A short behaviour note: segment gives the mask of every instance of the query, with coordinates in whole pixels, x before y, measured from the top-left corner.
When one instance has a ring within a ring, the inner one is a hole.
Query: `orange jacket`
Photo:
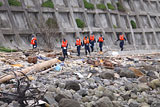
[[[81,45],[81,40],[79,39],[76,40],[76,45],[79,46]]]
[[[84,44],[89,44],[89,38],[87,36],[87,40],[84,36]]]
[[[119,40],[124,40],[124,35],[120,35],[119,38]]]
[[[67,39],[66,41],[62,41],[62,47],[67,47]]]
[[[93,41],[94,41],[94,35],[90,35],[90,40]]]
[[[102,42],[104,41],[103,38],[104,37],[99,37],[99,40],[97,41]]]
[[[35,37],[33,37],[30,44],[35,45],[35,40],[37,40],[37,38]]]

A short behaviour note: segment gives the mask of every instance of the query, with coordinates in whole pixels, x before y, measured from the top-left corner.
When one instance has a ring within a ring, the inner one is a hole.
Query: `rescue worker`
[[[99,42],[100,53],[101,51],[102,53],[102,50],[104,39],[102,36],[101,34],[97,42]]]
[[[36,48],[37,48],[37,39],[35,35],[33,33],[32,36],[31,43],[29,44],[33,45],[33,49]]]
[[[65,59],[67,55],[67,59],[68,57],[67,50],[68,46],[68,43],[66,39],[63,39],[61,49],[62,47],[62,50],[64,58]]]
[[[83,44],[85,47],[85,53],[87,56],[87,50],[89,53],[90,54],[89,39],[86,35],[83,40]]]
[[[124,39],[126,42],[126,39],[122,33],[121,32],[117,41],[120,41],[120,44],[119,45],[121,49],[121,51],[123,51]]]
[[[80,56],[80,51],[82,43],[79,37],[76,39],[75,47],[76,45],[77,47],[77,51],[78,55],[76,56]]]
[[[90,46],[91,44],[90,48],[91,46],[91,50],[93,53],[94,49],[95,38],[93,34],[93,32],[90,36]]]

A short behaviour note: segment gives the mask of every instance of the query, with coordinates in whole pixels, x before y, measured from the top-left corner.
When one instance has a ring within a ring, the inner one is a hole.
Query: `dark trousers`
[[[103,42],[99,42],[99,47],[101,52],[102,52]]]
[[[78,56],[80,56],[80,52],[81,46],[77,46],[77,50]]]
[[[67,49],[62,49],[63,55],[65,59],[66,55],[68,58]]]
[[[90,45],[91,48],[92,53],[94,50],[94,41],[90,41],[91,47]]]
[[[123,51],[124,41],[125,40],[121,40],[120,43],[120,45],[119,45],[121,49],[121,51]]]
[[[95,51],[94,50],[94,46],[93,45],[89,46],[91,47],[91,52]]]
[[[85,53],[87,56],[87,51],[88,51],[90,55],[90,51],[89,44],[86,44],[85,47]]]

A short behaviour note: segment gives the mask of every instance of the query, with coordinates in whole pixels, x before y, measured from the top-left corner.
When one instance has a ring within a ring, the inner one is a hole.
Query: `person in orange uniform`
[[[125,40],[126,42],[126,39],[122,33],[121,32],[117,41],[120,41],[120,44],[119,45],[121,49],[121,51],[123,51],[124,41]]]
[[[80,51],[82,43],[79,37],[76,39],[75,47],[76,45],[77,47],[77,51],[78,55],[76,56],[80,56]]]
[[[83,40],[83,44],[85,47],[85,52],[86,56],[88,51],[90,55],[90,50],[89,45],[90,41],[89,43],[89,39],[86,35]]]
[[[33,45],[33,49],[36,48],[37,48],[37,39],[35,35],[33,33],[32,36],[31,43],[29,43]]]
[[[92,53],[94,51],[94,47],[95,39],[93,32],[90,36],[90,44],[91,46],[90,45],[91,48]]]
[[[100,49],[100,52],[102,52],[102,50],[104,39],[101,34],[98,40]]]
[[[61,46],[64,58],[65,59],[66,55],[68,59],[67,49],[68,47],[68,43],[66,39],[63,39],[62,42],[62,46]]]

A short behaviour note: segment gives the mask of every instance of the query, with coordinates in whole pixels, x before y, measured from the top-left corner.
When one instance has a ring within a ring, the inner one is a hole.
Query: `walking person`
[[[90,36],[90,43],[91,47],[90,45],[91,49],[92,53],[94,50],[94,44],[96,41],[95,42],[95,38],[93,34],[93,32]]]
[[[33,45],[33,49],[36,48],[37,48],[37,39],[35,35],[33,33],[32,36],[31,43],[29,44]]]
[[[126,42],[126,39],[122,33],[121,32],[117,41],[120,41],[120,44],[119,45],[121,49],[122,52],[124,48],[123,49],[124,43],[124,39]]]
[[[65,60],[66,56],[67,56],[68,59],[67,49],[68,47],[68,43],[66,39],[63,39],[61,49],[62,47],[62,52]]]
[[[99,42],[99,44],[100,52],[104,51],[102,50],[104,39],[101,34],[97,42]]]
[[[83,44],[85,47],[85,53],[87,56],[88,51],[90,55],[90,53],[89,40],[89,39],[86,35],[83,40]]]
[[[76,39],[75,47],[76,45],[77,47],[77,51],[78,55],[76,56],[80,56],[80,51],[82,43],[79,37]]]

